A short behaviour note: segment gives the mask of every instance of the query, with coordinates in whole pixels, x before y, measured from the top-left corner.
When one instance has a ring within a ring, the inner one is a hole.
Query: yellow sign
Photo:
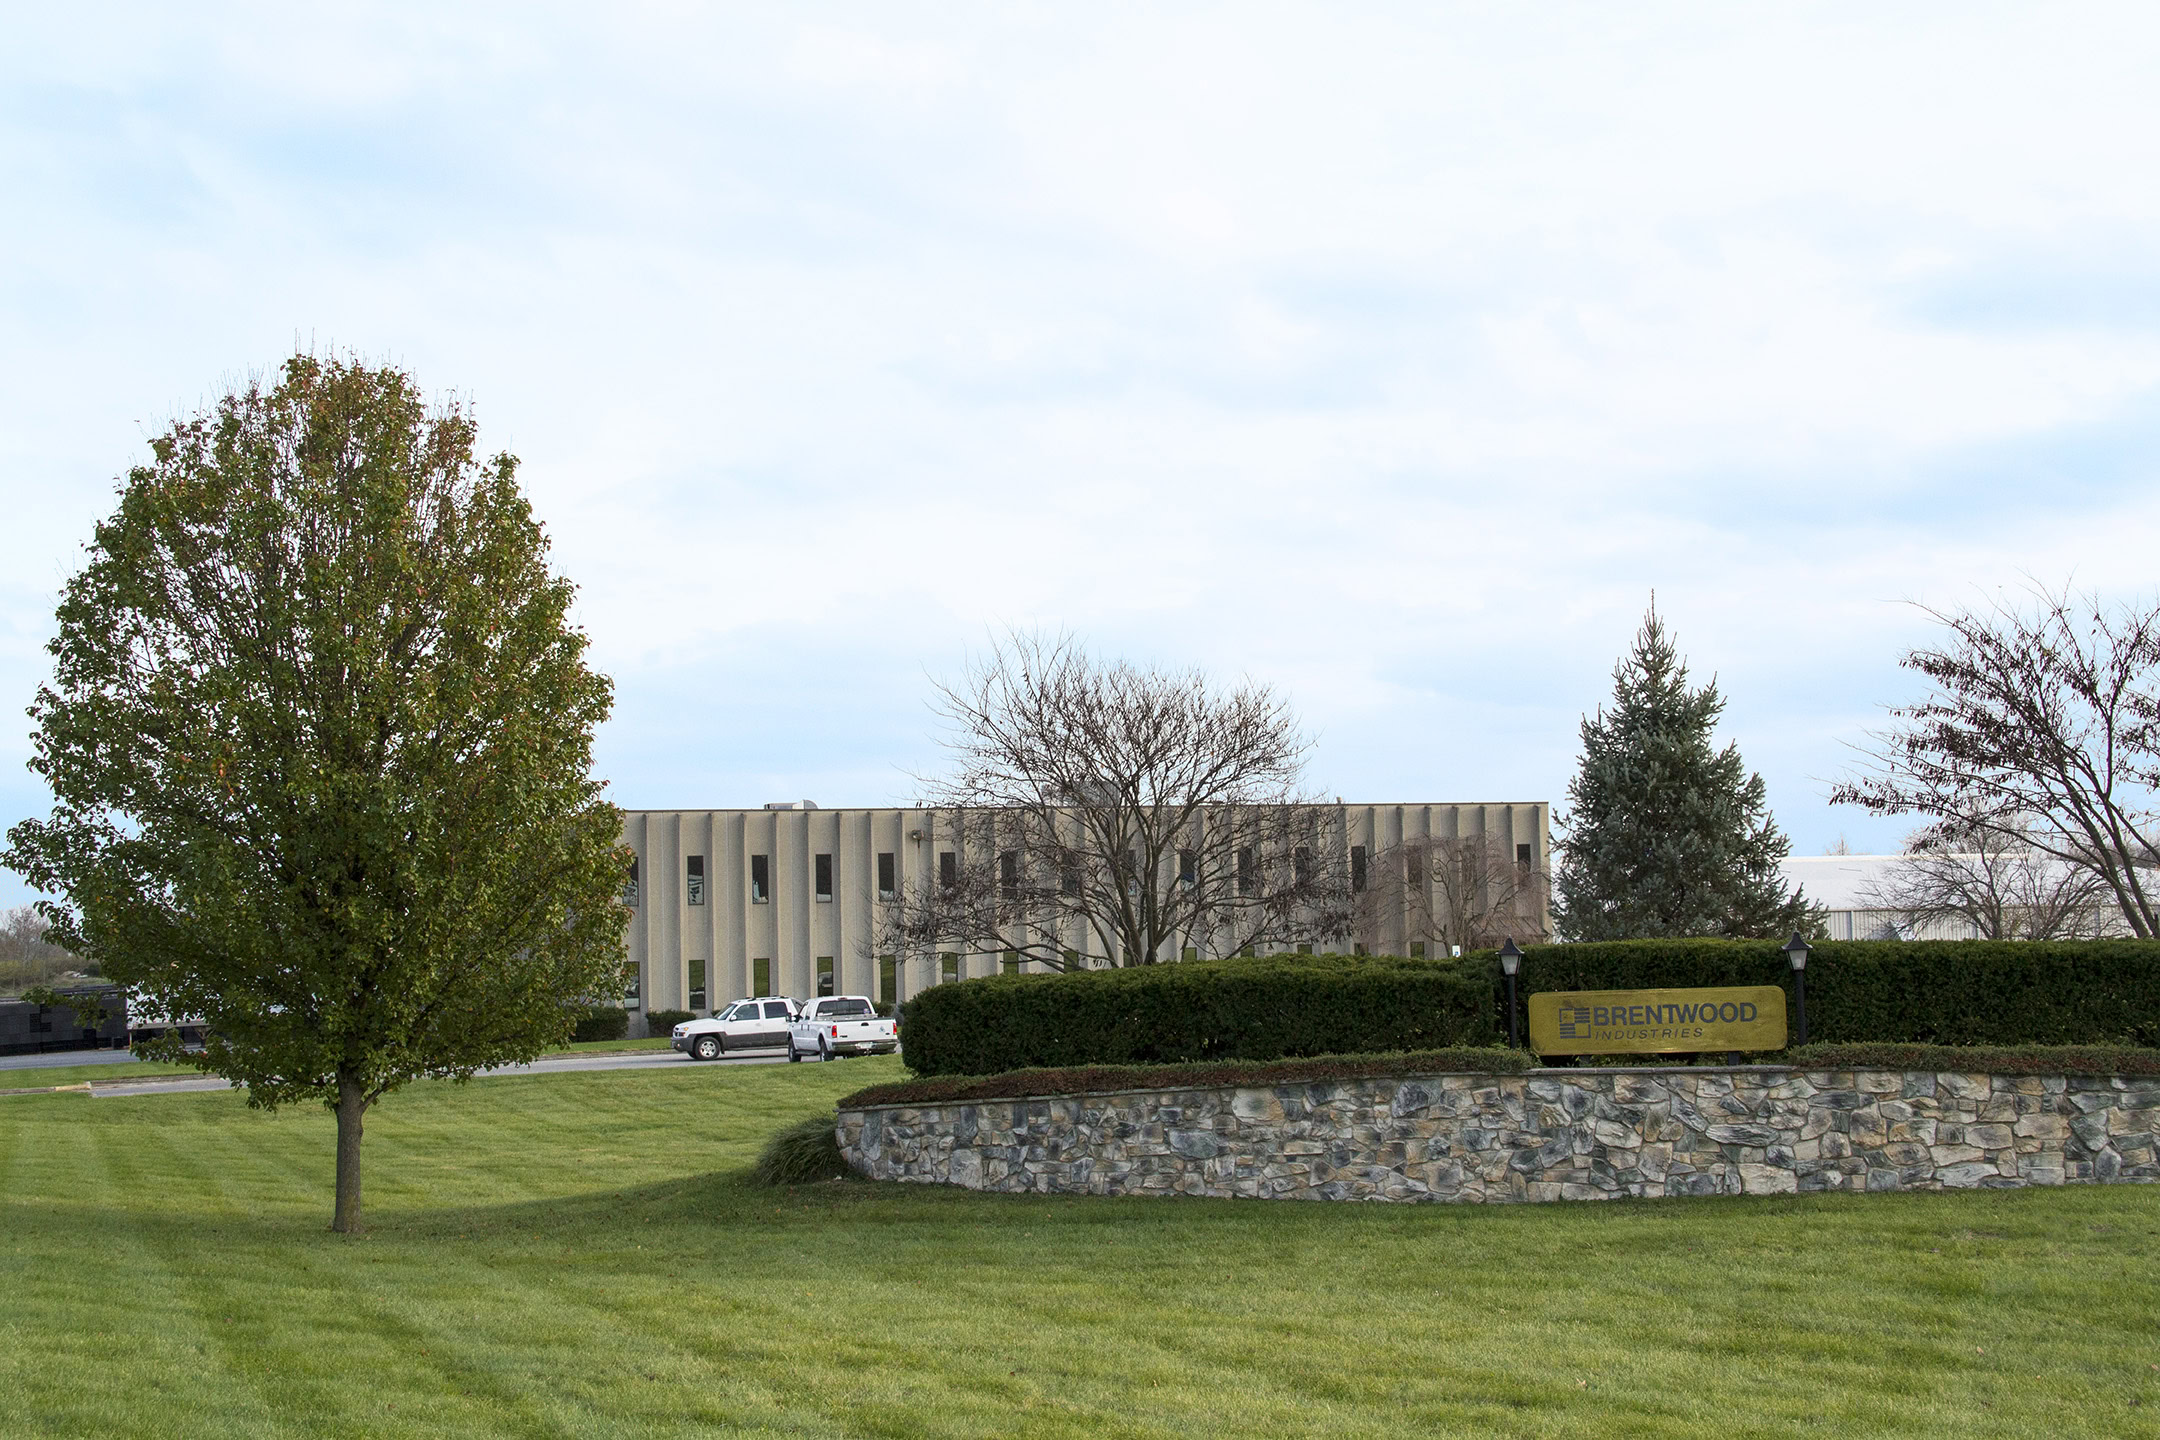
[[[1787,1045],[1785,994],[1778,986],[1594,992],[1554,992],[1528,996],[1530,1048],[1539,1054],[1595,1054],[1781,1050]]]

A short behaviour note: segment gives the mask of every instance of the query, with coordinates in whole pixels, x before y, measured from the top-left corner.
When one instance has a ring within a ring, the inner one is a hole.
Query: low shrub
[[[1176,1065],[1033,1068],[984,1077],[946,1076],[880,1084],[851,1094],[838,1103],[844,1107],[884,1104],[924,1104],[1022,1098],[1143,1089],[1304,1084],[1416,1074],[1513,1074],[1531,1068],[1536,1060],[1525,1052],[1498,1047],[1476,1047],[1374,1055],[1341,1055],[1268,1061],[1224,1061]]]
[[[694,1017],[691,1011],[675,1009],[657,1009],[646,1012],[647,1036],[667,1036],[674,1026],[688,1021]]]
[[[756,1180],[762,1185],[775,1186],[812,1183],[847,1178],[853,1174],[840,1150],[836,1134],[837,1116],[832,1111],[822,1115],[809,1117],[775,1134],[760,1153],[754,1171]]]
[[[597,1006],[586,1008],[575,1022],[570,1037],[572,1042],[585,1042],[619,1040],[626,1037],[628,1028],[628,1012],[622,1007]]]
[[[907,1064],[918,1075],[991,1075],[1024,1068],[1184,1063],[1483,1046],[1495,1040],[1501,1015],[1482,963],[1373,957],[1283,955],[1044,975],[1000,975],[931,987],[908,1000],[901,1010]]]
[[[1774,1062],[1812,1070],[1878,1069],[2020,1075],[2069,1075],[2111,1077],[2160,1077],[2160,1049],[2107,1046],[1946,1046],[1909,1044],[1813,1044],[1786,1052]]]

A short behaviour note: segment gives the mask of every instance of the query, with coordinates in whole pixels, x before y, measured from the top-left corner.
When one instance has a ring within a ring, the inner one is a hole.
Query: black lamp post
[[[1789,961],[1795,982],[1798,1044],[1805,1045],[1808,1039],[1806,1009],[1805,973],[1811,946],[1797,930],[1789,942],[1782,948]]]
[[[1523,955],[1511,936],[1505,938],[1498,954],[1506,981],[1509,1043],[1512,1048],[1519,1043],[1518,1032],[1517,976]]]

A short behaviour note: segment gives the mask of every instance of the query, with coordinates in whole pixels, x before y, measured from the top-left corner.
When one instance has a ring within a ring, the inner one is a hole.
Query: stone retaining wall
[[[852,1164],[869,1177],[1011,1192],[1198,1195],[1289,1199],[1502,1202],[1856,1190],[1930,1190],[2160,1179],[2160,1080],[1872,1071],[1801,1071],[1777,1067],[1544,1070],[1509,1076],[1448,1074],[1272,1086],[1150,1090],[961,1104],[873,1106],[839,1112],[839,1143]]]

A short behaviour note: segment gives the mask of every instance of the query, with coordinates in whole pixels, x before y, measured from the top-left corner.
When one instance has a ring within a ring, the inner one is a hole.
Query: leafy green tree
[[[1670,936],[1774,937],[1820,927],[1820,911],[1797,890],[1787,893],[1777,866],[1790,849],[1767,810],[1763,780],[1747,771],[1735,744],[1714,750],[1711,730],[1725,707],[1714,682],[1690,688],[1687,670],[1653,606],[1626,657],[1615,666],[1613,705],[1582,721],[1582,767],[1569,788],[1554,906],[1556,927],[1564,939],[1593,940]]]
[[[359,1228],[363,1114],[388,1091],[421,1076],[465,1078],[481,1067],[529,1059],[568,1034],[578,1001],[619,993],[623,958],[619,816],[591,775],[591,736],[610,708],[611,682],[585,665],[586,638],[568,622],[574,587],[548,570],[546,540],[516,484],[514,457],[475,460],[476,425],[456,401],[431,410],[405,372],[301,355],[286,362],[274,389],[256,381],[152,440],[152,462],[131,470],[59,606],[54,675],[33,704],[35,769],[56,797],[50,818],[11,829],[6,864],[67,904],[45,904],[53,941],[98,964],[151,1008],[208,1022],[199,1068],[242,1083],[258,1108],[320,1098],[337,1114],[335,1230]]]

